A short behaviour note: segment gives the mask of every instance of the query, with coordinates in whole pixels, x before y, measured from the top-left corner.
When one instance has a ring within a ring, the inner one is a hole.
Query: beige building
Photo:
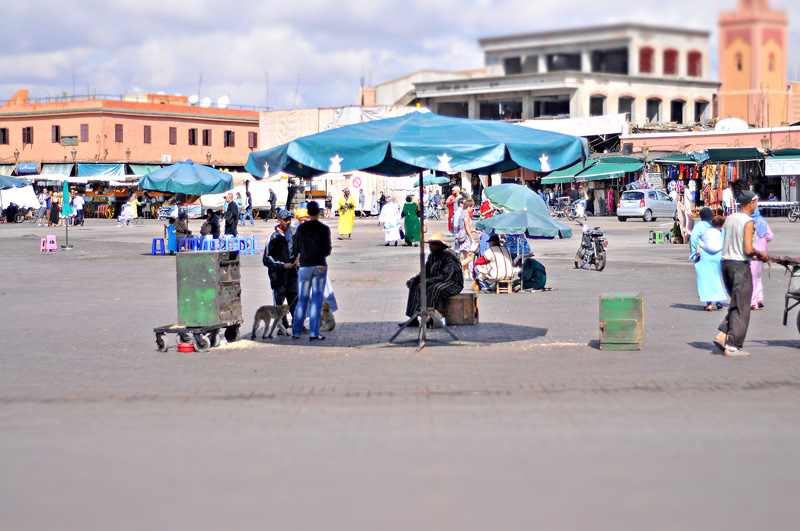
[[[626,113],[632,123],[673,122],[684,124],[707,122],[713,115],[714,96],[720,85],[709,77],[709,32],[631,24],[620,24],[489,38],[479,40],[485,57],[483,70],[465,73],[427,71],[409,75],[375,87],[376,104],[405,104],[417,102],[441,115],[482,119],[520,121],[533,119],[578,118]]]

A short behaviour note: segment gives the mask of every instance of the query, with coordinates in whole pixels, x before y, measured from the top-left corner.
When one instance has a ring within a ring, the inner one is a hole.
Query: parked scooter
[[[576,268],[583,268],[588,265],[594,265],[597,271],[602,271],[606,264],[606,248],[609,242],[603,238],[603,232],[597,227],[591,229],[586,225],[582,225],[582,232],[581,245],[574,259]]]
[[[585,206],[583,200],[576,200],[570,204],[566,207],[565,212],[567,219],[571,221],[576,220],[581,220],[586,221],[587,219],[585,212]]]

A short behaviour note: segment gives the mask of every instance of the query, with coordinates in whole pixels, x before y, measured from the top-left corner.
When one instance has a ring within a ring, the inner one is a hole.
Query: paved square
[[[419,353],[412,347],[359,348],[387,340],[403,317],[407,280],[418,267],[418,249],[386,247],[375,221],[357,220],[353,241],[335,241],[329,269],[339,304],[336,329],[324,343],[241,341],[203,353],[156,352],[152,328],[177,321],[174,257],[150,256],[150,240],[162,233],[163,222],[148,221],[144,227],[121,228],[103,219],[69,231],[74,252],[39,253],[39,238],[65,231],[26,225],[0,225],[0,319],[0,529],[577,529],[795,529],[800,518],[800,339],[794,311],[786,328],[781,323],[787,280],[779,266],[765,274],[766,309],[754,313],[746,345],[753,355],[746,359],[725,359],[710,344],[723,312],[702,312],[686,246],[647,244],[647,231],[662,224],[596,218],[610,241],[606,271],[575,270],[571,262],[580,240],[533,241],[534,252],[547,269],[552,292],[480,296],[480,325],[455,329],[465,339],[487,342],[486,346],[431,345]],[[646,334],[642,352],[598,351],[598,299],[601,292],[644,291]],[[261,257],[242,256],[244,331],[249,332],[255,308],[272,300]],[[800,255],[800,225],[774,219],[771,254]],[[251,231],[265,243],[273,224],[259,221]]]

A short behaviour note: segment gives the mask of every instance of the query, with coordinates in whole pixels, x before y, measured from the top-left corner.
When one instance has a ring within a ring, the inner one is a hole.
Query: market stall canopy
[[[656,158],[651,161],[654,163],[662,164],[683,165],[694,165],[698,163],[697,161],[693,159],[690,155],[681,153],[682,154],[675,154],[667,156],[661,157]]]
[[[14,165],[12,164],[0,164],[0,175],[5,176],[11,176],[14,170]]]
[[[772,151],[765,161],[765,175],[769,177],[790,176],[800,175],[800,149],[784,149]]]
[[[230,174],[217,170],[205,165],[197,164],[190,160],[185,160],[155,171],[139,178],[139,189],[148,190],[199,195],[224,192],[233,188],[233,181]]]
[[[89,178],[98,177],[102,178],[98,180],[106,180],[124,178],[125,174],[125,164],[103,164],[78,164],[78,177],[87,177]]]
[[[552,172],[541,179],[541,185],[552,184],[569,183],[574,182],[575,176],[587,168],[597,163],[597,160],[581,160],[566,168]]]
[[[31,184],[19,187],[0,188],[0,208],[5,208],[12,202],[23,208],[30,208],[39,209],[39,202]]]
[[[134,175],[139,176],[146,175],[162,168],[163,166],[160,164],[129,164],[129,166]]]
[[[250,154],[246,169],[257,178],[285,172],[301,177],[311,177],[325,173],[339,173],[359,170],[374,174],[388,176],[406,176],[425,170],[434,170],[446,172],[466,171],[483,174],[498,173],[523,167],[537,171],[546,172],[568,166],[588,155],[582,138],[525,128],[504,122],[463,119],[414,112],[404,116],[351,125],[300,138],[283,145]]]
[[[508,183],[487,187],[484,191],[488,200],[497,208],[502,208],[507,211],[519,211],[527,209],[527,211],[545,216],[549,216],[549,212],[542,198],[535,192],[529,188],[522,185]]]
[[[758,149],[750,147],[746,147],[744,148],[711,148],[707,150],[708,158],[708,162],[713,163],[720,163],[738,161],[749,161],[764,160],[764,155]]]
[[[441,185],[449,183],[450,179],[448,177],[431,175],[424,175],[422,185],[424,186],[437,185]],[[414,187],[418,187],[420,182],[415,182]]]
[[[497,234],[508,234],[519,235],[524,234],[532,238],[539,239],[570,238],[573,230],[568,226],[547,216],[524,210],[500,214],[480,221],[476,225],[477,229],[487,232],[493,232]]]
[[[631,157],[605,157],[607,158],[598,159],[597,163],[585,169],[575,176],[575,181],[578,182],[619,178],[624,177],[626,173],[636,172],[642,169],[644,165],[642,160]]]

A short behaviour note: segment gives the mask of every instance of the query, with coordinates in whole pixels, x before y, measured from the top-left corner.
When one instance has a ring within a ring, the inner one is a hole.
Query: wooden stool
[[[505,293],[509,294],[513,292],[513,280],[499,280],[497,283],[497,289],[496,291],[498,294]]]
[[[479,323],[478,300],[478,294],[474,292],[463,292],[446,299],[440,302],[437,309],[444,317],[447,325],[473,325]]]

